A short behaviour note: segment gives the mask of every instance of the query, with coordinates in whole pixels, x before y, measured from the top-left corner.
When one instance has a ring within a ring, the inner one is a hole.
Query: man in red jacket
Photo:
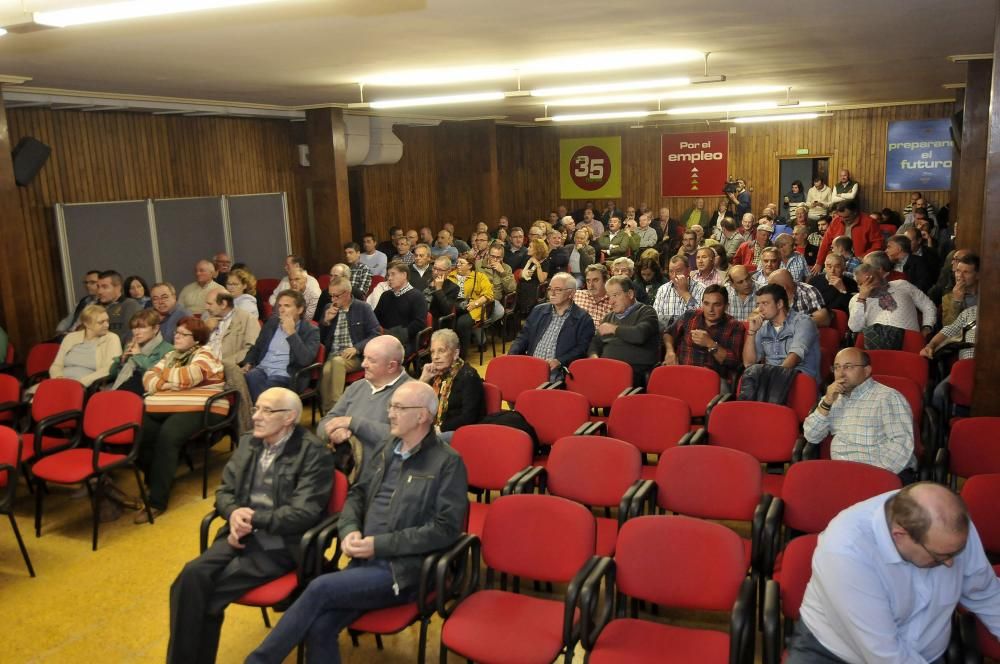
[[[884,249],[884,240],[877,222],[867,215],[859,215],[857,202],[853,200],[848,200],[838,203],[835,215],[819,247],[816,263],[811,270],[813,275],[818,274],[821,270],[833,239],[840,236],[847,235],[852,239],[855,256],[864,256],[871,251]]]

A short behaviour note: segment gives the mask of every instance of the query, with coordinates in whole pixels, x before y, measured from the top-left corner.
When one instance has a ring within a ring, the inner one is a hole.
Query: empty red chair
[[[838,309],[829,309],[833,317],[831,324],[831,327],[836,330],[841,341],[846,338],[849,329],[848,322],[849,317],[846,311]]]
[[[138,436],[143,419],[144,405],[141,397],[129,391],[109,391],[95,393],[87,403],[83,419],[83,434],[86,439],[93,442],[93,448],[81,446],[82,438],[75,438],[70,449],[53,452],[43,451],[32,460],[31,470],[35,484],[35,536],[40,537],[46,483],[69,484],[86,483],[91,497],[92,517],[92,551],[97,549],[100,506],[104,491],[103,481],[114,469],[131,468],[150,522],[154,520],[145,498],[145,487],[135,462],[138,452]]]
[[[477,494],[477,501],[469,505],[467,532],[481,536],[484,521],[491,502],[491,492],[514,489],[510,483],[522,473],[530,469],[533,456],[533,445],[530,436],[523,431],[505,426],[485,424],[460,426],[455,432],[450,445],[461,455],[467,471],[469,490]]]
[[[19,474],[19,469],[21,454],[21,441],[16,431],[6,426],[0,426],[0,514],[7,514],[10,523],[23,559],[31,577],[35,576],[32,564],[16,521],[13,511]]]
[[[328,273],[324,274],[316,275],[316,279],[322,293],[323,292],[327,291],[329,284],[331,280],[331,275]]]
[[[708,423],[707,444],[741,450],[753,456],[758,462],[766,464],[788,464],[806,444],[799,432],[799,420],[794,410],[787,406],[762,402],[742,401],[727,401],[716,406]],[[783,476],[765,472],[763,476],[763,491],[775,497],[781,496]]]
[[[958,477],[969,478],[979,474],[1000,473],[1000,417],[971,417],[957,420],[951,428],[947,446],[938,451],[935,463],[935,480],[942,483],[950,477],[950,485],[956,489]]]
[[[513,407],[522,392],[526,390],[532,390],[549,381],[550,372],[548,365],[544,360],[532,356],[507,355],[498,357],[490,361],[486,368],[485,381],[497,386],[500,390],[503,400]]]
[[[687,441],[692,435],[690,422],[691,418],[689,405],[682,400],[657,394],[636,394],[619,397],[606,423],[596,424],[586,430],[588,434],[601,433],[631,443],[642,453],[644,464],[640,472],[643,479],[652,479],[656,472],[656,465],[648,465],[648,455],[659,455],[665,450]]]
[[[896,352],[919,353],[926,344],[926,341],[920,332],[912,330],[905,330],[903,340],[902,346],[900,351],[889,351]],[[864,348],[864,334],[859,332],[856,338],[855,345],[858,348]]]
[[[960,406],[967,409],[971,409],[972,404],[975,368],[975,359],[958,360],[952,367],[949,376],[948,400],[949,404],[948,412],[940,414],[949,425],[953,422],[952,406]]]
[[[645,516],[627,521],[620,532],[614,559],[602,558],[588,580],[581,594],[581,610],[584,616],[583,643],[592,664],[627,662],[723,664],[753,661],[754,619],[753,582],[746,574],[743,549],[739,536],[724,526],[682,516]],[[596,598],[603,584],[607,598],[621,592],[620,602],[629,599],[646,601],[659,606],[684,610],[725,612],[730,614],[730,632],[672,625],[629,617],[612,618],[610,610],[595,616]]]
[[[56,343],[43,343],[33,346],[29,352],[25,362],[26,385],[30,386],[48,377],[49,370],[59,350],[60,344]]]
[[[26,462],[40,454],[70,447],[80,435],[80,425],[83,418],[84,388],[80,382],[70,379],[59,378],[43,380],[36,391],[31,406],[32,431],[22,434],[22,462]]]
[[[378,275],[372,275],[369,288],[368,294],[370,295],[374,290],[377,285],[385,281],[385,277]]]
[[[911,379],[899,376],[873,375],[872,378],[877,382],[900,392],[909,404],[913,417],[914,452],[922,466],[926,463],[924,438],[923,433],[926,424],[928,431],[928,441],[932,444],[937,440],[936,433],[936,418],[932,416],[925,418],[923,395],[918,385]]]
[[[261,301],[267,304],[271,296],[277,288],[281,280],[270,278],[259,278],[256,283],[256,292]]]
[[[584,395],[595,412],[595,419],[605,419],[601,411],[606,412],[620,395],[632,388],[633,373],[630,365],[622,361],[604,358],[586,358],[576,360],[570,364],[566,378],[566,389]]]
[[[596,524],[592,513],[580,504],[555,496],[526,494],[503,496],[494,503],[486,517],[482,539],[470,534],[461,539],[458,545],[442,557],[438,567],[439,572],[464,559],[471,580],[458,596],[437,585],[438,611],[444,620],[441,630],[441,656],[443,662],[449,650],[462,657],[479,662],[507,662],[520,664],[549,663],[565,652],[571,659],[579,628],[576,611],[579,588],[598,560],[594,555]],[[568,585],[565,596],[560,598],[536,597],[487,587],[479,591],[480,550],[483,560],[490,570],[517,577]]]
[[[515,408],[528,422],[534,429],[543,453],[560,438],[572,435],[583,425],[589,422],[590,408],[588,401],[582,394],[560,390],[547,390],[535,389],[522,392],[519,396]],[[544,466],[545,456],[536,457],[535,465]]]
[[[922,392],[926,391],[929,381],[929,365],[927,359],[915,353],[903,351],[875,350],[867,352],[871,360],[872,374],[904,377],[909,378],[918,384]]]
[[[819,397],[816,380],[804,372],[797,372],[794,379],[787,398],[786,404],[793,409],[800,425],[816,405]]]
[[[978,533],[984,549],[990,555],[1000,555],[1000,519],[997,519],[996,512],[997,507],[1000,503],[1000,473],[974,475],[964,483],[960,494],[967,507],[971,519]]]
[[[556,441],[552,448],[546,466],[534,468],[520,478],[515,491],[519,493],[530,489],[537,480],[540,487],[557,496],[563,497],[593,508],[604,508],[608,515],[611,508],[618,508],[617,517],[603,516],[597,517],[596,555],[610,556],[614,554],[616,538],[621,525],[629,516],[631,497],[640,486],[641,455],[637,448],[627,442],[602,436],[567,436]]]
[[[831,375],[833,361],[841,346],[842,336],[839,331],[830,326],[823,328],[818,328],[821,354],[820,371],[820,377],[824,380]]]
[[[646,388],[647,393],[668,396],[683,400],[688,403],[692,418],[704,422],[712,408],[726,397],[720,395],[721,379],[718,374],[708,368],[685,365],[656,367],[652,372]]]
[[[317,349],[317,353],[313,363],[299,369],[291,381],[291,385],[298,385],[300,376],[308,375],[308,380],[304,389],[298,393],[303,406],[310,404],[311,424],[315,427],[317,406],[319,401],[319,384],[326,358],[327,349],[324,345],[320,344]]]
[[[811,577],[811,565],[813,554],[818,543],[818,534],[807,534],[791,540],[785,550],[783,574],[780,583],[775,579],[768,580],[765,587],[763,609],[763,664],[778,664],[784,660],[785,646],[791,634],[783,632],[783,624],[790,625],[799,619],[799,612],[806,588]]]
[[[500,389],[495,385],[488,382],[484,382],[483,387],[485,407],[485,414],[493,414],[502,411],[502,395]]]
[[[20,402],[21,390],[21,385],[17,378],[8,374],[0,374],[0,425],[10,426],[16,428],[18,416],[25,406]]]

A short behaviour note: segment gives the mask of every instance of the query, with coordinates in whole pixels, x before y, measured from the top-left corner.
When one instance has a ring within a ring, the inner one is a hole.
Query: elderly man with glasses
[[[336,403],[344,392],[347,373],[360,370],[366,344],[380,335],[380,326],[371,307],[365,302],[354,298],[349,280],[341,277],[331,279],[328,286],[329,304],[323,313],[320,325],[320,339],[327,352],[327,359],[324,365],[320,385],[323,412],[329,411]]]

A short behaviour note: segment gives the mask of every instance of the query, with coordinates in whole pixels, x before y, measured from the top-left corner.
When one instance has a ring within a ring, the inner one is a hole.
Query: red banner
[[[724,132],[706,132],[663,134],[661,140],[661,165],[662,197],[673,197],[721,196],[727,180],[729,148],[729,133]]]

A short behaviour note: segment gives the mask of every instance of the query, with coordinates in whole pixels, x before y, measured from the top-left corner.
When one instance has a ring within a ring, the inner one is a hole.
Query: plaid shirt
[[[826,415],[815,410],[802,422],[805,439],[812,444],[818,444],[827,436],[832,434],[831,459],[859,462],[883,468],[897,474],[907,468],[915,466],[913,425],[913,415],[907,400],[897,391],[869,378],[847,395],[841,395]]]
[[[787,260],[782,262],[782,267],[786,269],[790,272],[792,277],[795,282],[801,282],[806,280],[809,275],[809,268],[805,259],[800,253],[793,253]]]
[[[653,307],[657,314],[659,320],[661,333],[665,331],[673,324],[675,320],[688,311],[697,309],[701,302],[705,287],[696,281],[692,280],[689,286],[690,298],[686,303],[677,292],[672,282],[665,283],[657,289]]]
[[[664,334],[671,336],[678,364],[699,366],[711,369],[730,382],[742,363],[742,352],[745,336],[745,328],[739,321],[726,314],[712,327],[706,323],[702,309],[686,312]],[[707,348],[694,344],[690,338],[693,330],[706,330],[714,341],[727,352],[723,362],[719,363],[713,354],[709,353]]]
[[[978,305],[975,305],[962,311],[951,324],[944,326],[940,331],[946,339],[957,338],[964,342],[975,344],[976,340],[977,320]],[[958,359],[970,359],[974,357],[975,351],[975,347],[961,349],[958,354]]]
[[[599,325],[604,318],[612,309],[610,301],[607,295],[599,300],[595,298],[588,290],[577,290],[574,295],[573,301],[590,315],[594,321],[595,327]]]
[[[405,254],[401,255],[397,254],[392,258],[392,262],[401,262],[408,266],[413,264],[415,259],[415,254],[411,251],[409,251]]]
[[[719,269],[713,269],[711,273],[706,277],[699,271],[695,271],[691,273],[691,279],[701,284],[706,287],[715,284],[721,284],[724,279],[724,275]]]
[[[553,305],[548,305],[553,307],[551,320],[549,324],[542,334],[533,352],[533,356],[546,360],[555,358],[555,353],[559,335],[563,326],[568,319],[571,308],[568,307],[562,315],[558,314]]]
[[[744,298],[740,296],[732,285],[727,285],[728,296],[728,302],[727,313],[735,319],[739,321],[746,321],[757,306],[755,300],[756,296],[754,289]]]
[[[360,261],[349,267],[351,272],[350,281],[353,289],[361,290],[365,294],[369,294],[372,275],[369,267]]]
[[[807,283],[796,283],[796,295],[791,309],[810,315],[826,306],[821,293],[817,288]]]

